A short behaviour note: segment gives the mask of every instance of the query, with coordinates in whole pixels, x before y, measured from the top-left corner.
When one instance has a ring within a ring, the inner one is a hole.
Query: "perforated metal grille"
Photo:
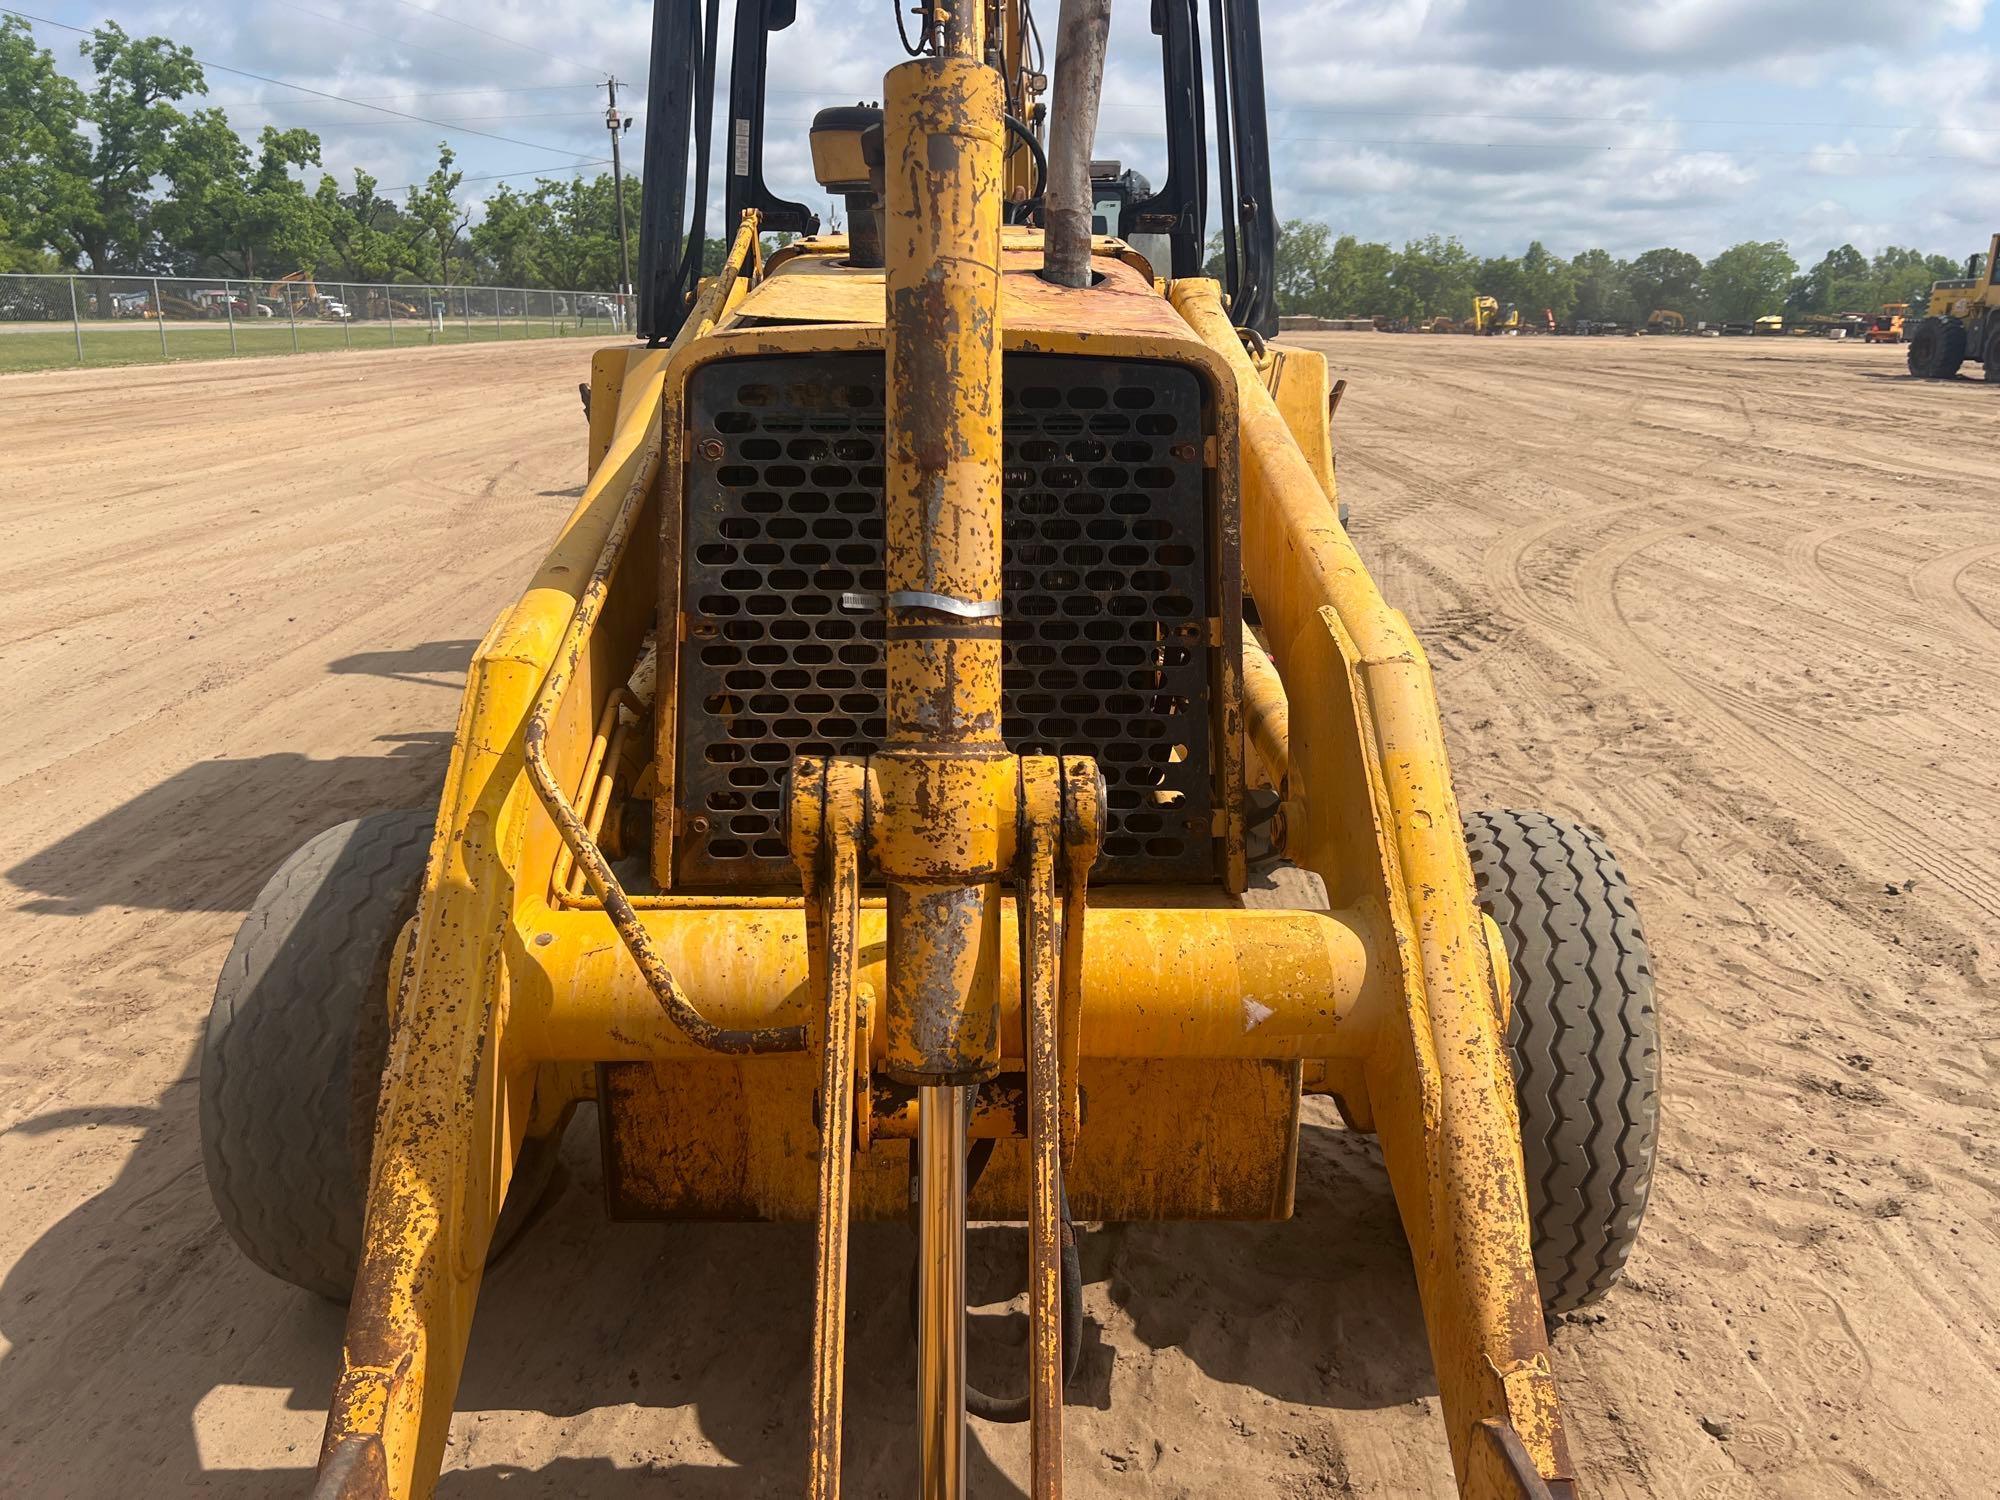
[[[1214,872],[1207,494],[1200,382],[1169,364],[1011,355],[1005,369],[1003,736],[1016,753],[1094,755],[1105,773],[1110,805],[1098,882],[1204,879]],[[689,626],[680,661],[677,878],[683,885],[788,886],[797,880],[784,844],[779,801],[784,772],[797,753],[871,754],[884,738],[882,372],[880,357],[857,355],[727,362],[701,371],[690,385],[691,456],[682,605]],[[866,608],[843,608],[844,594],[867,595]]]

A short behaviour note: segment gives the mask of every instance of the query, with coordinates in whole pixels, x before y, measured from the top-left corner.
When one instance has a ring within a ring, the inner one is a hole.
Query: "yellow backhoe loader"
[[[1604,1296],[1634,1243],[1654,1158],[1657,1050],[1648,954],[1619,865],[1595,832],[1543,812],[1459,813],[1425,652],[1375,585],[1337,517],[1326,360],[1272,344],[1275,229],[1256,1],[1156,4],[1171,136],[1163,188],[1119,204],[1117,235],[1094,234],[1090,152],[1104,70],[1109,0],[1066,0],[1053,27],[1023,0],[923,8],[879,106],[823,111],[809,142],[819,182],[846,200],[847,234],[831,236],[763,180],[766,50],[795,0],[740,0],[727,53],[726,261],[703,276],[719,6],[659,0],[654,13],[638,340],[593,357],[586,489],[531,580],[474,653],[440,801],[329,829],[272,876],[229,953],[206,1036],[201,1091],[204,1160],[220,1216],[251,1259],[350,1308],[314,1494],[325,1500],[402,1500],[434,1491],[487,1258],[528,1223],[573,1110],[595,1103],[610,1212],[619,1218],[793,1220],[815,1225],[802,1493],[830,1500],[842,1486],[844,1340],[850,1319],[903,1315],[901,1288],[849,1290],[849,1224],[907,1219],[916,1244],[913,1462],[923,1497],[963,1497],[977,1422],[1025,1420],[1034,1500],[1062,1493],[1064,1393],[1082,1346],[1080,1226],[1107,1220],[1284,1220],[1292,1211],[1302,1095],[1332,1095],[1351,1129],[1377,1135],[1412,1257],[1459,1494],[1541,1500],[1577,1493],[1544,1318]],[[1025,1223],[1030,1295],[1019,1399],[982,1396],[966,1378],[967,1220]],[[1204,278],[1209,180],[1220,183],[1225,281]]]

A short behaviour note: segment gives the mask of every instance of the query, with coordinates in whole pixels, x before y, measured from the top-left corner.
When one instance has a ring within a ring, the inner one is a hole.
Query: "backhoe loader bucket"
[[[1154,267],[1120,238],[1090,238],[1075,286],[1042,274],[1088,174],[1089,129],[1020,147],[1037,88],[1015,4],[929,13],[919,56],[887,74],[882,107],[823,115],[813,157],[864,223],[765,255],[759,230],[792,211],[760,184],[761,114],[729,177],[735,236],[724,264],[681,301],[659,195],[649,193],[649,344],[598,353],[587,402],[591,480],[535,577],[474,654],[439,808],[315,846],[258,900],[218,997],[210,1051],[221,1058],[313,983],[321,1046],[290,1043],[287,1091],[324,1100],[356,1069],[373,1087],[288,1129],[299,1167],[242,1175],[286,1100],[225,1067],[204,1078],[204,1130],[219,1201],[249,1251],[281,1276],[353,1295],[315,1493],[347,1498],[428,1496],[436,1482],[484,1264],[536,1193],[570,1110],[595,1100],[614,1217],[812,1221],[816,1228],[805,1493],[830,1500],[841,1488],[848,1226],[856,1219],[912,1220],[917,1246],[916,1457],[924,1496],[963,1495],[969,1420],[1027,1420],[1036,1500],[1061,1494],[1063,1391],[1080,1342],[1076,1225],[1129,1219],[1277,1220],[1291,1215],[1302,1095],[1333,1094],[1351,1127],[1378,1135],[1415,1267],[1460,1494],[1481,1499],[1571,1495],[1574,1474],[1543,1316],[1602,1295],[1630,1250],[1650,1171],[1656,1055],[1646,948],[1615,860],[1591,831],[1529,812],[1459,816],[1428,666],[1408,622],[1383,600],[1338,518],[1325,359],[1240,332],[1217,282]],[[1006,1403],[967,1387],[963,1247],[970,1218],[1028,1226],[1027,1397]],[[694,5],[660,3],[651,131],[704,72]],[[754,75],[789,6],[745,4],[736,65]],[[1230,0],[1230,67],[1257,69],[1254,4]],[[275,954],[309,952],[338,926],[342,982]],[[1094,8],[1065,5],[1062,46],[1091,55]],[[1258,215],[1245,208],[1231,264],[1259,273]],[[1199,58],[1165,6],[1170,85]],[[278,1210],[309,1176],[332,1219]]]

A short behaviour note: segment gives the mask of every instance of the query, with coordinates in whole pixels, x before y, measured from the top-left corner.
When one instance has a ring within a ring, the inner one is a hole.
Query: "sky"
[[[1519,254],[1533,238],[1565,257],[1594,246],[1625,256],[1666,244],[1708,257],[1741,240],[1784,240],[1805,264],[1844,241],[1870,253],[1892,243],[1958,256],[1984,248],[1993,226],[1984,179],[2000,159],[2000,3],[1987,0],[1418,0],[1263,0],[1277,210],[1371,240],[1455,234],[1480,255]],[[627,168],[635,168],[642,136],[651,3],[553,0],[19,0],[24,11],[76,26],[114,19],[132,32],[170,35],[211,65],[210,96],[249,137],[267,123],[318,131],[325,165],[347,184],[358,166],[392,190],[423,178],[448,139],[474,198],[545,175],[605,171],[604,77],[631,81]],[[798,23],[772,39],[767,174],[775,190],[827,211],[805,153],[806,128],[817,107],[879,98],[881,73],[900,59],[889,0],[801,0]],[[1159,57],[1147,0],[1113,0],[1113,54],[1095,155],[1119,158],[1159,182],[1164,163]],[[37,35],[75,72],[77,36],[38,26]],[[225,66],[365,103],[342,103],[218,70]],[[1060,0],[1035,0],[1050,43]]]

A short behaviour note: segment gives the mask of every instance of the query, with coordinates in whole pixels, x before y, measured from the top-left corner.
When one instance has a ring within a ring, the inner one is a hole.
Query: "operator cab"
[[[1211,235],[1220,241],[1221,281],[1236,325],[1274,336],[1276,229],[1266,116],[1259,0],[1153,0],[1150,27],[1161,48],[1168,167],[1159,188],[1118,161],[1092,162],[1095,232],[1123,239],[1165,279],[1205,276]],[[671,341],[695,300],[713,227],[732,235],[745,210],[757,210],[761,232],[782,236],[818,235],[820,215],[772,190],[765,177],[767,77],[771,36],[794,25],[798,0],[737,0],[725,54],[714,6],[704,20],[696,0],[660,0],[655,6],[646,145],[647,182],[639,274],[639,333],[655,345]],[[1039,178],[1045,176],[1046,76],[1038,39],[1008,31],[990,56],[1006,81],[1008,223],[1031,227],[1041,222]],[[879,265],[879,246],[867,243],[880,160],[879,109],[859,104],[819,114],[811,132],[816,179],[844,200],[852,254],[859,266]],[[722,223],[710,226],[708,204],[714,137],[724,141]],[[722,55],[728,58],[726,86],[717,75]],[[876,160],[865,156],[872,127]]]
[[[1127,217],[1133,206],[1149,200],[1153,191],[1149,180],[1135,169],[1126,169],[1119,160],[1094,160],[1091,165],[1094,235],[1124,239],[1163,276],[1172,273],[1173,251],[1171,236],[1157,229],[1145,230],[1127,229]]]

